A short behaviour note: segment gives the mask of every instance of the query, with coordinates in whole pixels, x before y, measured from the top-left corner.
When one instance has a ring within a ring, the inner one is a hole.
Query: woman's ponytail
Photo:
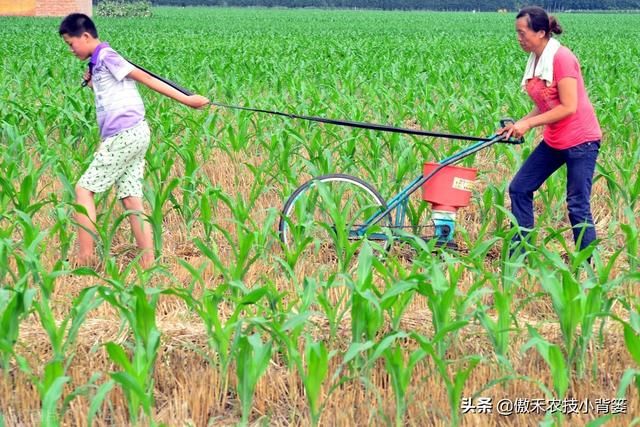
[[[561,26],[557,20],[554,16],[549,16],[549,33],[556,34],[562,34],[563,30]]]

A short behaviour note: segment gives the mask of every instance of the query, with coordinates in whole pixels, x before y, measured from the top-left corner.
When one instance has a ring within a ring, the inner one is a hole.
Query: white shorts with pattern
[[[145,162],[145,156],[150,140],[150,130],[145,120],[131,128],[118,133],[103,140],[94,156],[93,160],[78,182],[81,187],[93,192],[98,193],[105,191],[115,184],[117,189],[117,198],[122,199],[128,197],[143,197],[142,186]]]

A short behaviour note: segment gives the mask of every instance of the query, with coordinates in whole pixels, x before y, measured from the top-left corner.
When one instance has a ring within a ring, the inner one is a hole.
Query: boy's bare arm
[[[160,80],[137,68],[127,75],[129,77],[145,85],[151,89],[159,93],[175,100],[185,105],[195,108],[200,108],[206,105],[210,102],[208,98],[198,95],[194,95],[188,96],[179,91]]]

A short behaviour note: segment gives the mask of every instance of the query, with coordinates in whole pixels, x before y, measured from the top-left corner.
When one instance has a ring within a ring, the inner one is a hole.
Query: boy
[[[76,202],[87,210],[87,214],[76,213],[79,246],[76,265],[89,265],[95,263],[93,235],[95,231],[96,212],[94,194],[109,189],[115,182],[118,197],[122,202],[125,209],[134,212],[128,216],[137,247],[142,251],[140,260],[142,268],[149,268],[154,261],[152,228],[143,218],[142,182],[144,170],[145,155],[150,139],[149,129],[144,117],[145,112],[142,100],[137,90],[135,82],[139,82],[160,93],[193,108],[200,108],[210,103],[207,98],[197,95],[187,96],[127,62],[106,43],[100,42],[95,25],[87,15],[75,13],[68,16],[60,24],[59,33],[69,46],[72,53],[81,60],[89,59],[89,69],[84,76],[85,82],[94,89],[98,123],[100,130],[101,142],[92,162],[76,185]]]

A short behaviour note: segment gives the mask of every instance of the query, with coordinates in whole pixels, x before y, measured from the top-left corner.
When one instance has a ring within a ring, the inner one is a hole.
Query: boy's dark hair
[[[93,38],[98,38],[98,33],[95,25],[89,16],[79,13],[73,13],[64,18],[59,27],[59,35],[61,36],[65,34],[75,37],[79,37],[85,32],[89,33]]]

